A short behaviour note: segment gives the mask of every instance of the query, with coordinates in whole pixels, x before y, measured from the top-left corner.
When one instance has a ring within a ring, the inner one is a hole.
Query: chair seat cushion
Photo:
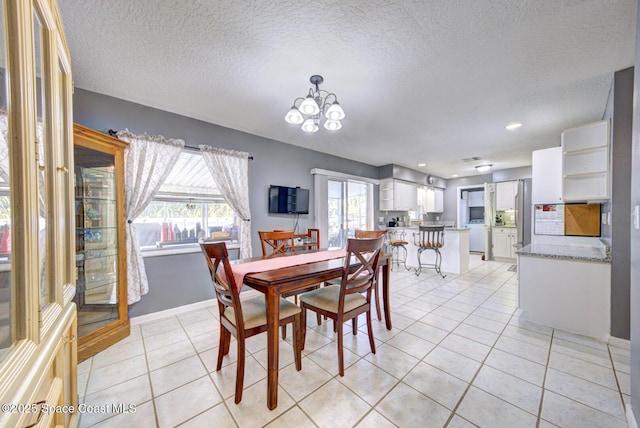
[[[414,244],[416,244],[416,246],[426,248],[432,248],[441,247],[443,246],[442,243],[438,242],[433,242],[429,241],[429,242],[418,241]]]
[[[266,315],[266,305],[264,297],[258,296],[253,298],[244,300],[241,301],[242,307],[244,325],[245,329],[248,329],[267,324]],[[300,312],[300,308],[295,304],[284,299],[280,299],[280,307],[279,318],[281,319],[286,318]],[[227,307],[224,312],[224,316],[235,325],[235,315],[233,307]]]
[[[299,297],[300,301],[329,312],[336,313],[338,312],[338,303],[340,291],[340,285],[331,285],[303,294]],[[345,302],[344,311],[347,312],[367,303],[366,297],[359,293],[345,295]]]

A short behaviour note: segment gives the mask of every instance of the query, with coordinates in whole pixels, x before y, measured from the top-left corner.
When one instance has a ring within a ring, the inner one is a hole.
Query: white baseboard
[[[638,424],[635,418],[635,416],[632,410],[632,407],[629,403],[626,407],[626,416],[629,427],[630,428],[639,428]]]
[[[621,348],[626,350],[630,350],[630,340],[623,339],[615,337],[609,336],[608,340],[608,344],[618,348]]]
[[[146,322],[153,321],[171,316],[177,315],[211,306],[216,306],[218,301],[214,298],[207,300],[198,302],[161,311],[130,318],[130,325],[138,325]]]

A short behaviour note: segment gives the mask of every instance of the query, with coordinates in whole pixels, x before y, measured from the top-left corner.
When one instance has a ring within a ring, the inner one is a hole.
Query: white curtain
[[[211,147],[204,145],[200,145],[204,160],[210,171],[219,190],[226,201],[242,220],[240,227],[240,258],[251,257],[251,226],[250,221],[251,215],[250,211],[248,177],[248,161],[249,153]]]
[[[126,130],[117,133],[118,138],[129,143],[129,147],[125,150],[125,181],[127,226],[126,230],[127,260],[128,304],[134,303],[140,300],[141,296],[148,292],[148,282],[145,270],[144,261],[140,249],[133,220],[140,215],[151,201],[176,162],[185,145],[184,140],[174,139],[166,139],[161,136],[135,135]]]

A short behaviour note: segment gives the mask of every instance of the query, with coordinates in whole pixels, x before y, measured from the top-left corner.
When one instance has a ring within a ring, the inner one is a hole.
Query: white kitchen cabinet
[[[484,202],[484,191],[469,191],[468,194],[467,203],[468,207],[484,207],[485,203]]]
[[[508,227],[499,227],[493,229],[492,239],[493,245],[493,255],[495,258],[506,259],[516,259],[516,250],[515,245],[517,241],[517,229]]]
[[[427,187],[424,192],[425,196],[425,212],[430,213],[443,213],[443,189],[437,188]]]
[[[394,210],[394,192],[393,179],[384,179],[380,180],[379,189],[379,203],[381,211],[385,211]]]
[[[379,188],[380,210],[387,211],[402,211],[415,210],[418,206],[417,186],[415,184],[394,179],[383,179],[380,183]]]
[[[565,130],[562,134],[562,171],[563,177],[562,184],[563,200],[568,201],[604,200],[609,198],[609,120],[604,120]]]
[[[532,151],[532,204],[555,204],[563,202],[562,191],[562,147],[558,146],[547,149]]]
[[[496,211],[515,210],[515,199],[517,192],[517,181],[507,181],[496,183]]]

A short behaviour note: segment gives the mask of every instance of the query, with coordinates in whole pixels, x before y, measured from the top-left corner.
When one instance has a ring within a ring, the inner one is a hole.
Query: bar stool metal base
[[[419,232],[414,234],[414,244],[418,249],[417,254],[418,262],[418,266],[416,270],[416,275],[419,276],[423,267],[434,268],[437,273],[443,278],[447,277],[441,271],[442,256],[440,250],[444,245],[444,226],[419,226]],[[433,250],[435,253],[435,260],[433,264],[423,264],[421,260],[421,256],[424,250]]]
[[[405,242],[398,243],[390,243],[392,256],[391,263],[391,269],[393,269],[393,263],[395,262],[397,267],[401,267],[400,266],[401,261],[407,271],[408,269],[406,264],[407,254],[408,254]],[[404,255],[401,259],[400,254],[400,250],[404,250]]]

